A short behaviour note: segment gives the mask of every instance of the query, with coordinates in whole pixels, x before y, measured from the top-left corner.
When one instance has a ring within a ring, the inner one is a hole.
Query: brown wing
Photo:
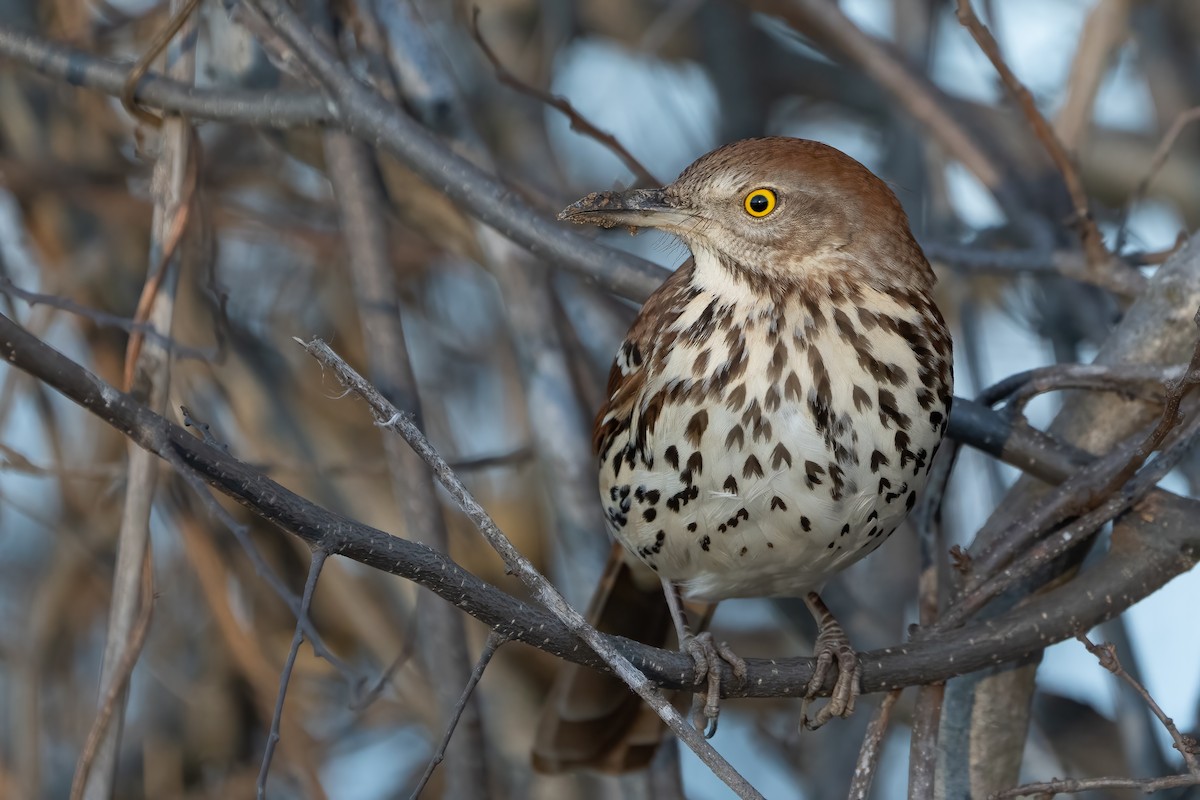
[[[661,332],[681,313],[692,290],[691,278],[694,266],[693,259],[688,259],[648,298],[621,346],[609,374],[607,400],[598,411],[593,428],[593,445],[595,454],[603,459],[617,436],[627,430],[635,417],[636,405],[642,394],[647,372],[663,359],[671,344],[660,337]],[[635,446],[644,444],[647,422],[652,429],[660,403],[650,403],[642,412],[642,429],[635,438]]]
[[[533,764],[539,771],[553,773],[582,768],[619,773],[647,767],[667,729],[655,713],[617,677],[574,664],[564,664],[559,670],[540,719],[533,752]],[[648,299],[618,352],[608,380],[608,399],[596,417],[593,443],[597,456],[604,458],[617,440],[633,425],[632,442],[636,451],[643,450],[663,399],[642,397],[647,375],[664,359],[672,343],[660,335],[683,310],[691,292],[692,261],[687,261]],[[674,639],[670,617],[657,576],[615,543],[603,577],[588,609],[588,621],[603,632],[663,647]],[[697,630],[704,630],[716,604],[703,604],[687,609]]]

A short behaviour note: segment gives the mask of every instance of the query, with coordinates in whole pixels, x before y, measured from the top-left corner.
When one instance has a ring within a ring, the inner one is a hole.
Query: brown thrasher
[[[620,543],[589,613],[600,630],[656,644],[665,642],[673,618],[680,642],[697,660],[697,682],[709,677],[705,716],[715,722],[722,660],[744,677],[745,663],[706,634],[688,634],[677,594],[703,601],[762,596],[802,596],[818,622],[817,670],[805,693],[812,698],[836,664],[836,689],[811,726],[851,713],[859,688],[860,663],[845,634],[816,593],[828,579],[878,547],[911,512],[944,433],[952,397],[951,339],[931,295],[935,279],[897,199],[884,183],[859,163],[829,145],[779,137],[739,141],[704,155],[664,189],[593,193],[561,212],[560,219],[603,226],[655,227],[681,238],[694,256],[649,297],[617,355],[594,431],[601,495],[610,531]],[[633,693],[613,677],[569,665],[554,688],[535,743],[535,765],[548,772],[582,766],[621,772],[647,764],[662,734]]]

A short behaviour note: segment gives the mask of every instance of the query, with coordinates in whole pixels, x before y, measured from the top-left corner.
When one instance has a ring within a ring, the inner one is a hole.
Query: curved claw
[[[692,656],[696,666],[695,671],[697,685],[707,680],[707,688],[702,706],[699,693],[693,704],[693,718],[696,728],[702,731],[707,739],[716,734],[720,705],[720,683],[721,679],[720,662],[728,664],[739,684],[744,682],[748,675],[746,663],[724,643],[717,643],[710,632],[687,637],[681,648]]]
[[[853,714],[856,699],[861,692],[861,664],[844,631],[840,625],[816,595],[810,595],[807,599],[819,621],[820,629],[815,648],[816,662],[813,675],[805,690],[801,715],[801,725],[808,730],[816,730],[835,716],[845,718]],[[810,720],[807,715],[808,705],[823,687],[836,658],[838,676],[829,700],[817,713],[814,719]]]
[[[861,664],[856,653],[847,642],[834,644],[818,653],[816,668],[812,679],[806,688],[804,713],[802,711],[802,725],[809,730],[816,730],[835,716],[845,718],[853,714],[856,699],[861,692]],[[814,719],[809,720],[806,713],[808,704],[822,688],[836,656],[838,676],[829,700],[817,713]]]

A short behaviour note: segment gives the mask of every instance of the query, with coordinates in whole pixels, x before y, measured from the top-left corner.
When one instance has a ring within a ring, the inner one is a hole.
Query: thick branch
[[[219,490],[309,544],[417,582],[499,632],[574,662],[602,668],[597,657],[551,615],[477,578],[438,552],[351,520],[305,500],[217,448],[212,447],[118,391],[1,315],[0,336],[6,359],[103,419],[147,450],[180,459]],[[1114,527],[1112,552],[1083,575],[999,617],[966,626],[941,637],[863,654],[863,688],[869,692],[944,680],[996,663],[1012,660],[1072,636],[1118,614],[1194,565],[1200,552],[1200,532],[1194,524],[1200,504],[1157,490]],[[1010,429],[1002,417],[962,398],[956,400],[951,431],[978,448],[1053,481],[1087,455],[1054,445],[1044,437],[1026,442],[1024,432]],[[748,659],[749,679],[742,687],[724,686],[730,696],[799,696],[811,675],[811,659]],[[693,661],[689,656],[613,637],[612,644],[651,679],[669,688],[693,688]]]

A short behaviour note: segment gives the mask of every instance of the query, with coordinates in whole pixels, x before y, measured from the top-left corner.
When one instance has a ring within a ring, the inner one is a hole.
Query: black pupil
[[[750,206],[751,210],[757,213],[765,213],[769,206],[769,198],[764,194],[756,194],[750,198]]]

